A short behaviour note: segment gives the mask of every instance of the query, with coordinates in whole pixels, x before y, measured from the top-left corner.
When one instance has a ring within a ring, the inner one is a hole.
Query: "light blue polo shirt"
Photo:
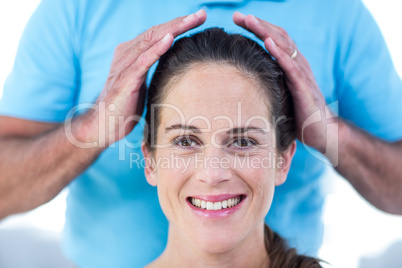
[[[257,1],[216,1],[152,0],[142,1],[120,0],[43,0],[29,22],[21,40],[14,67],[5,84],[3,96],[0,102],[0,114],[44,122],[64,122],[69,110],[79,104],[93,103],[101,91],[106,80],[115,48],[119,43],[132,39],[150,27],[204,8],[208,14],[207,22],[197,30],[213,26],[220,26],[231,32],[253,36],[233,24],[231,15],[236,11],[253,14],[286,29],[311,64],[314,74],[327,102],[337,104],[340,116],[375,135],[390,141],[402,138],[402,87],[379,29],[366,9],[359,0],[323,1],[319,0]],[[95,163],[69,185],[63,247],[68,258],[80,267],[141,267],[156,258],[164,249],[167,237],[168,224],[159,206],[156,189],[148,185],[143,174],[140,149],[142,130],[139,125],[127,138],[113,145],[104,152]],[[299,143],[287,182],[276,189],[273,205],[266,219],[269,225],[285,237],[302,253],[315,254],[322,243],[323,227],[321,219],[324,198],[322,173],[327,166]]]

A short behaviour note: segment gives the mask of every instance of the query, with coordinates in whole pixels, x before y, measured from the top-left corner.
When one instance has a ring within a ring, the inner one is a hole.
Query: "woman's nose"
[[[225,181],[229,181],[232,176],[232,171],[230,163],[230,158],[226,156],[224,150],[221,148],[215,148],[213,146],[206,148],[201,157],[203,159],[198,159],[197,164],[197,178],[201,181],[209,184],[213,186],[217,185]]]

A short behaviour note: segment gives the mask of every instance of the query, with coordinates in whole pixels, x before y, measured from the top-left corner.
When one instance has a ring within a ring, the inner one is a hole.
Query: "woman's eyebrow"
[[[261,128],[250,126],[248,127],[243,127],[233,128],[227,131],[228,134],[242,134],[249,131],[254,130],[266,135],[267,131]]]
[[[201,132],[197,127],[190,125],[175,124],[165,128],[165,133],[171,130],[176,129],[190,130],[195,133],[201,133]]]
[[[251,126],[247,127],[240,127],[229,129],[227,132],[227,134],[232,134],[230,135],[237,134],[242,134],[249,131],[254,130],[259,132],[263,134],[265,134],[268,132],[264,130],[264,129],[256,127]],[[190,130],[195,133],[201,133],[201,130],[198,128],[192,125],[175,124],[165,128],[165,133],[171,130],[178,129],[186,130]]]

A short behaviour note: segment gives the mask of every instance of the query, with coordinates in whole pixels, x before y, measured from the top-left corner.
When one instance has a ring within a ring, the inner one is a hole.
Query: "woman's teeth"
[[[198,199],[194,198],[191,198],[191,202],[195,207],[208,210],[219,210],[232,207],[237,205],[241,200],[240,196],[236,198],[233,198],[218,202],[211,202]]]

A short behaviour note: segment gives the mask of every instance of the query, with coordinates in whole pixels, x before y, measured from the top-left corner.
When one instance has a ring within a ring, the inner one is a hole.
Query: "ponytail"
[[[264,232],[265,238],[265,244],[268,254],[270,258],[270,267],[273,268],[319,268],[323,267],[320,264],[321,260],[315,258],[297,254],[296,249],[290,248],[285,240],[265,224]]]

